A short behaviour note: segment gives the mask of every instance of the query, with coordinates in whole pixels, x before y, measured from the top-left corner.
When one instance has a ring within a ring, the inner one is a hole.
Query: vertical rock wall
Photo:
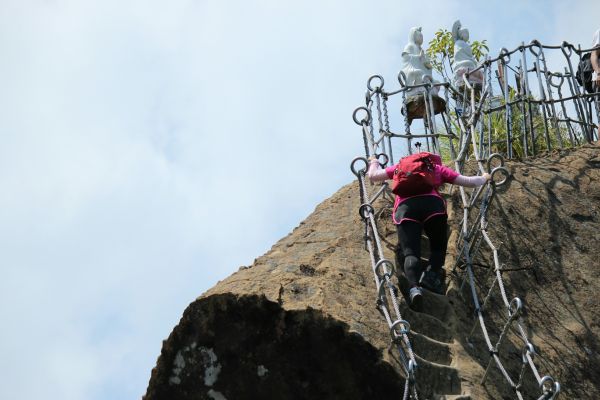
[[[363,243],[364,225],[358,215],[359,199],[357,184],[353,182],[319,205],[308,218],[249,267],[244,267],[193,302],[164,344],[146,394],[145,399],[246,399],[265,398],[288,399],[360,399],[401,398],[405,381],[385,321],[375,307],[376,296],[370,262]],[[594,250],[598,248],[598,174],[600,163],[598,146],[587,147],[530,161],[508,163],[515,178],[492,205],[490,233],[494,241],[502,242],[501,257],[511,270],[505,273],[508,291],[525,299],[528,312],[525,319],[540,353],[536,360],[542,370],[553,374],[562,384],[568,398],[600,398],[595,367],[598,351],[597,271],[600,266]],[[470,296],[459,288],[461,275],[451,276],[447,297],[427,293],[424,313],[414,313],[401,301],[402,314],[412,325],[411,337],[419,365],[417,378],[421,399],[486,399],[515,398],[512,391],[493,367],[484,386],[480,384],[489,356],[477,331],[469,338],[474,321]],[[387,211],[379,214],[379,226],[386,249],[386,258],[393,260],[396,236]],[[504,349],[518,367],[521,345],[513,334]],[[530,375],[525,391],[533,397],[540,394]],[[451,244],[446,266],[452,267],[456,248]],[[487,284],[485,271],[479,272],[482,288]],[[499,321],[506,317],[500,311],[490,314]]]

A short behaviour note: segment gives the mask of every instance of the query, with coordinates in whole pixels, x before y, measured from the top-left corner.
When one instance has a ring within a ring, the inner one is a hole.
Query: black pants
[[[445,210],[445,206],[442,200],[433,196],[423,196],[406,200],[402,205],[404,208],[405,217],[415,216],[421,216],[421,218],[411,218],[421,222],[417,222],[410,220],[404,220],[401,224],[397,225],[397,229],[399,241],[399,250],[404,257],[404,271],[411,287],[417,285],[421,272],[420,264],[421,248],[421,237],[423,229],[429,239],[430,247],[430,254],[429,263],[434,271],[440,272],[444,262],[447,246],[447,214],[442,214],[434,215],[427,219],[427,216],[439,211],[440,203]]]

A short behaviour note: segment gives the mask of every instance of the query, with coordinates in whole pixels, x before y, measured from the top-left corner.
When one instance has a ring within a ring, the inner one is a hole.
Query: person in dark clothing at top
[[[438,191],[439,186],[445,183],[449,183],[467,187],[481,186],[491,179],[491,175],[486,173],[480,176],[464,176],[445,166],[436,164],[434,172],[434,184],[430,192],[409,197],[403,197],[396,194],[392,218],[397,228],[399,242],[404,259],[404,272],[410,286],[409,293],[410,307],[419,312],[422,307],[422,286],[434,292],[441,294],[443,284],[441,280],[447,245],[447,218],[446,205],[444,200]],[[393,178],[397,165],[392,166],[382,169],[376,157],[370,157],[367,175],[371,182],[381,182]],[[430,250],[429,267],[422,275],[420,274],[421,234],[423,229],[430,240]]]
[[[592,77],[594,88],[596,92],[600,92],[600,28],[595,33],[593,37],[592,48],[594,49],[591,53],[591,58],[590,58],[593,70]],[[599,116],[600,116],[600,100],[596,94],[595,99],[596,108]],[[600,141],[600,120],[598,126],[598,138]]]

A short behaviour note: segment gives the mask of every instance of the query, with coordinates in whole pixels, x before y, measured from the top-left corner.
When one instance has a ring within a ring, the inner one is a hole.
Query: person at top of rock
[[[452,29],[452,35],[454,42],[454,64],[453,66],[455,70],[462,68],[474,69],[476,65],[475,59],[473,55],[471,47],[468,43],[469,39],[469,33],[468,29],[462,27],[460,20],[456,20]]]
[[[432,82],[432,64],[421,46],[423,41],[422,27],[414,27],[410,29],[409,36],[409,42],[405,47],[402,53],[402,72],[404,73],[406,80],[406,85],[411,86],[418,85],[424,83],[424,77],[428,77]]]
[[[404,257],[404,273],[409,283],[409,299],[411,308],[420,311],[422,307],[422,287],[442,295],[443,281],[443,265],[446,253],[447,243],[447,219],[446,204],[437,189],[443,184],[449,183],[467,187],[481,186],[491,179],[491,175],[486,173],[480,176],[464,176],[441,164],[440,156],[432,155],[440,162],[434,164],[433,176],[434,184],[423,193],[411,196],[396,195],[393,209],[392,220],[396,226],[400,248]],[[380,182],[390,179],[394,179],[394,175],[401,163],[382,169],[376,157],[370,157],[367,175],[371,182]],[[420,265],[421,247],[421,236],[423,229],[429,238],[430,248],[429,266],[422,274]]]
[[[463,76],[466,72],[475,70],[477,66],[476,61],[473,55],[471,47],[468,42],[469,40],[469,30],[463,27],[459,19],[453,24],[452,31],[452,35],[454,42],[454,61],[452,66],[454,73],[454,83],[456,86],[460,86],[464,85]],[[483,72],[480,70],[473,73],[469,76],[469,81],[475,83],[481,84],[483,81]]]
[[[591,55],[591,62],[593,69],[592,79],[596,92],[600,91],[600,28],[594,34],[592,44],[592,48],[594,48]],[[600,99],[596,95],[595,102],[597,111],[600,116]],[[598,133],[598,138],[600,141],[600,122],[599,120]]]

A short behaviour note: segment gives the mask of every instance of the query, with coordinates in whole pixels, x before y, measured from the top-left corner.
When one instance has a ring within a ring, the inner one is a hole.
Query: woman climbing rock
[[[410,307],[419,312],[422,307],[422,287],[437,293],[441,294],[443,286],[442,270],[447,246],[447,218],[446,203],[437,190],[442,184],[449,183],[467,187],[474,187],[483,185],[492,177],[486,173],[480,176],[464,176],[443,165],[438,155],[422,152],[405,157],[396,165],[382,169],[376,157],[369,158],[369,168],[367,174],[371,182],[381,182],[393,178],[392,191],[396,194],[392,217],[393,221],[397,228],[400,250],[404,258],[404,272],[410,286],[409,293]],[[429,238],[430,246],[429,266],[422,274],[420,270],[421,236],[423,229]]]

